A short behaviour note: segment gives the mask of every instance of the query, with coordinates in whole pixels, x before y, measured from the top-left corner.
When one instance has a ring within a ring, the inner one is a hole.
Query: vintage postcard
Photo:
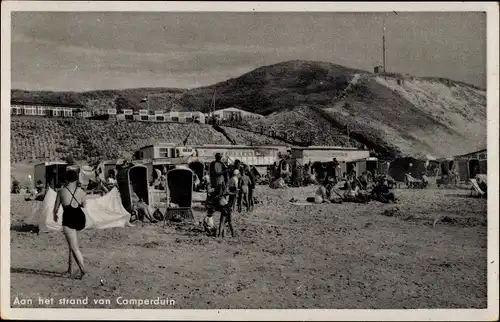
[[[498,6],[495,2],[425,3],[247,2],[3,1],[2,5],[1,206],[1,317],[7,319],[69,319],[266,320],[493,321],[499,319],[498,240],[499,65]]]

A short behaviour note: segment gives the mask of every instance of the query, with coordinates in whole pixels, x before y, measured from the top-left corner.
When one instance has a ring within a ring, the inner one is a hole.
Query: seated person
[[[45,190],[43,183],[41,180],[38,180],[36,184],[36,187],[37,193],[41,193],[44,189]]]
[[[348,181],[347,184],[347,189],[345,193],[344,192],[344,196],[343,200],[349,202],[357,202],[364,203],[368,201],[368,199],[365,195],[361,193],[360,189],[359,184],[353,181]]]
[[[316,175],[314,172],[309,176],[309,183],[313,184],[317,184],[317,180]]]
[[[394,193],[390,192],[389,187],[387,181],[382,179],[383,180],[379,180],[379,181],[371,192],[373,199],[383,203],[388,203],[391,201],[396,202],[396,197],[395,199]]]
[[[36,194],[34,197],[34,200],[39,201],[43,201],[46,193],[46,191],[42,181],[40,180],[38,180],[35,188]]]
[[[132,222],[136,219],[142,219],[144,215],[151,223],[155,223],[157,222],[150,213],[149,206],[140,198],[138,196],[135,192],[136,189],[132,188],[131,190],[132,212],[132,217],[135,217],[135,219],[132,218]],[[143,216],[140,215],[142,214]]]
[[[362,172],[362,174],[358,179],[360,184],[360,188],[366,190],[368,185],[368,177],[366,173],[367,172]]]
[[[315,193],[315,197],[310,197],[305,200],[308,202],[313,202],[318,204],[325,203],[331,203],[330,192],[331,194],[331,189],[333,185],[333,180],[327,180],[327,179],[323,181],[323,182],[318,188]]]
[[[29,194],[25,199],[25,201],[29,201],[33,200],[38,201],[43,201],[46,193],[45,189],[41,180],[38,180],[36,185],[35,188],[36,189],[30,189],[26,191],[30,193]]]
[[[108,190],[110,190],[117,186],[116,175],[115,177],[115,173],[112,169],[108,171],[108,177],[106,180],[105,184],[104,184]]]
[[[203,225],[204,229],[208,236],[216,236],[217,232],[217,228],[215,225],[214,221],[213,214],[215,211],[213,207],[209,207],[208,210],[207,215],[204,219],[203,221]]]
[[[209,189],[210,181],[210,177],[207,172],[207,174],[204,175],[202,181],[202,188],[203,190],[207,190]]]
[[[339,204],[343,202],[343,198],[338,189],[342,184],[343,183],[338,182],[336,183],[331,183],[328,188],[328,193],[329,199],[331,203],[337,203]]]
[[[374,177],[373,173],[370,171],[368,171],[367,174],[367,182],[369,183],[373,183]]]
[[[429,179],[428,178],[425,174],[426,173],[421,173],[422,188],[426,188],[427,187],[429,183]]]
[[[162,172],[162,173],[159,180],[159,190],[169,190],[167,188],[168,183],[167,178],[167,171],[165,168]]]

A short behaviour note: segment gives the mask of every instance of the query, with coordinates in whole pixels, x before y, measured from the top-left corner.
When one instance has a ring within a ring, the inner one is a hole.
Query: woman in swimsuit
[[[84,267],[83,258],[78,245],[78,240],[77,231],[80,231],[84,229],[86,224],[86,218],[82,208],[85,208],[86,204],[86,193],[77,185],[78,175],[76,171],[70,170],[66,172],[65,177],[67,184],[59,190],[53,210],[54,220],[57,223],[58,217],[57,213],[61,205],[63,208],[63,213],[62,220],[63,232],[66,238],[69,248],[68,269],[67,273],[71,276],[72,274],[72,256],[74,257],[80,269],[81,273],[80,280],[85,275],[85,271]]]

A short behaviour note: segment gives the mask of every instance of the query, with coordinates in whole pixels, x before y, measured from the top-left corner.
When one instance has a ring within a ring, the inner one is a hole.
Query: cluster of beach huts
[[[133,163],[145,165],[148,169],[149,182],[154,180],[155,170],[169,170],[182,165],[188,167],[200,178],[207,173],[209,163],[215,159],[215,154],[220,153],[226,162],[231,163],[237,159],[246,164],[253,166],[259,174],[266,175],[271,166],[278,163],[283,159],[292,164],[311,164],[311,170],[320,173],[327,163],[335,158],[340,164],[340,173],[350,173],[355,172],[358,176],[367,171],[376,172],[380,174],[388,174],[396,180],[403,182],[406,173],[416,177],[423,173],[429,176],[447,175],[451,171],[457,172],[463,181],[473,178],[478,174],[486,174],[486,149],[476,152],[451,158],[435,160],[409,158],[399,158],[390,161],[380,160],[371,156],[369,151],[355,148],[332,146],[314,146],[304,147],[270,146],[220,145],[181,146],[170,143],[157,143],[139,148],[133,155]],[[116,160],[101,161],[97,166],[103,178],[107,177],[109,170],[115,168]],[[62,169],[66,166],[64,162],[44,162],[37,165],[40,169],[50,167],[54,169]],[[35,180],[41,180],[47,182],[46,174],[54,175],[54,171],[38,170],[35,174]]]
[[[115,108],[110,108],[93,111],[87,111],[83,105],[65,104],[53,105],[55,104],[31,103],[27,103],[20,101],[11,101],[11,116],[49,117],[54,118],[104,119],[110,119],[134,121],[151,122],[207,123],[209,115],[198,111],[186,112],[171,111],[167,112],[161,110],[141,109],[137,111],[130,109],[123,109],[119,111]],[[210,115],[222,121],[238,121],[262,118],[262,115],[256,114],[231,107],[212,112]]]

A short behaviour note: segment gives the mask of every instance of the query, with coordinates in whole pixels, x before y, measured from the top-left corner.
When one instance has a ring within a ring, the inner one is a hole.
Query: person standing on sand
[[[218,186],[225,186],[226,182],[226,175],[227,169],[226,165],[222,162],[222,156],[220,153],[216,153],[215,156],[215,160],[210,163],[209,171],[210,175],[210,185],[214,188]]]
[[[253,168],[249,168],[248,174],[251,182],[249,186],[248,198],[249,202],[250,211],[253,211],[254,207],[254,192],[256,185],[256,179],[253,173],[252,172]]]
[[[327,167],[327,173],[328,177],[332,178],[336,180],[337,180],[337,170],[340,164],[339,163],[336,158],[335,159],[334,157],[332,162],[328,162]]]
[[[67,273],[70,277],[72,274],[72,256],[75,259],[80,269],[81,273],[80,280],[86,274],[82,255],[78,245],[78,237],[77,232],[83,230],[86,224],[86,218],[83,210],[86,206],[86,194],[82,189],[77,186],[78,174],[73,169],[66,172],[65,177],[67,184],[58,192],[53,210],[53,216],[54,222],[58,222],[58,212],[61,204],[63,208],[62,222],[63,230],[69,248],[68,267]]]
[[[235,237],[234,230],[232,223],[232,206],[229,201],[230,197],[234,196],[237,193],[229,191],[224,187],[219,187],[217,196],[218,195],[217,199],[218,207],[221,213],[219,226],[218,237],[224,237],[225,227],[226,223],[228,225],[231,233],[231,237]]]
[[[242,212],[242,203],[245,203],[246,209],[248,213],[250,210],[249,192],[251,183],[251,181],[248,168],[244,168],[241,178],[239,180],[239,188],[241,197],[239,202],[238,205],[238,212]]]
[[[239,194],[239,188],[240,174],[239,170],[234,170],[233,175],[230,179],[227,185],[228,190],[232,193],[230,197],[229,198],[229,202],[231,206],[233,211],[237,208],[238,204]]]

